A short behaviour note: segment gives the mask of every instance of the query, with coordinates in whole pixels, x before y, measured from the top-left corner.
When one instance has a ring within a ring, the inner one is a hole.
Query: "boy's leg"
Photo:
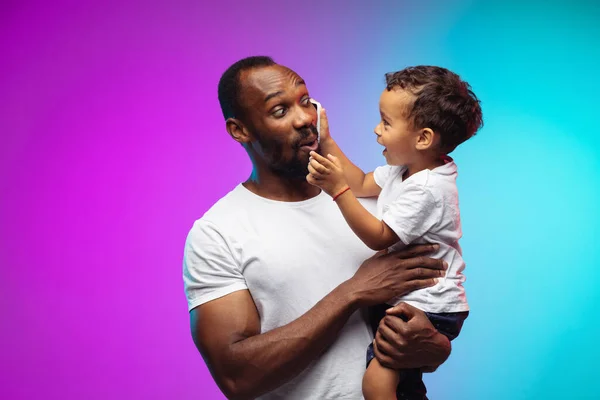
[[[427,400],[426,392],[426,388],[422,380],[422,373],[419,369],[405,370],[405,376],[399,384],[396,391],[397,400]],[[442,313],[438,314],[432,313],[425,313],[438,331],[448,337],[452,342],[459,334],[465,320],[468,316],[469,312],[459,312],[455,313]]]
[[[375,357],[369,364],[363,378],[362,386],[363,394],[365,400],[396,400],[396,389],[400,380],[400,371],[389,369],[382,366]]]
[[[422,373],[420,369],[411,369],[409,370],[404,370],[404,378],[397,386],[395,394],[397,400],[428,400],[426,395],[427,391],[426,387],[422,379]]]

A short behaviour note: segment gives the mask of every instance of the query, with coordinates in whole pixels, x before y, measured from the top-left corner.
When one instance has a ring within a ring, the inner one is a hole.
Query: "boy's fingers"
[[[312,185],[317,186],[317,182],[313,175],[312,174],[308,174],[306,177],[307,182]]]
[[[328,154],[327,157],[335,166],[340,167],[341,167],[341,164],[338,158],[335,156],[331,154]]]
[[[332,169],[336,167],[336,165],[331,161],[328,158],[322,157],[322,160],[320,160],[320,163],[326,167],[328,169]],[[328,157],[330,156],[328,153]]]
[[[313,179],[321,179],[321,173],[314,168],[310,163],[308,166],[308,170]]]
[[[327,168],[316,160],[316,159],[313,158],[309,163],[309,167],[311,167],[315,170],[322,174],[326,174],[329,173],[328,168]]]
[[[310,152],[310,156],[321,164],[328,169],[331,169],[336,166],[327,158],[313,151],[314,152]]]
[[[325,108],[322,108],[320,114],[320,129],[324,130],[329,129],[328,122],[328,121]]]
[[[311,158],[317,160],[317,161],[322,163],[323,161],[327,161],[327,159],[318,153],[314,151],[311,151],[309,154]]]

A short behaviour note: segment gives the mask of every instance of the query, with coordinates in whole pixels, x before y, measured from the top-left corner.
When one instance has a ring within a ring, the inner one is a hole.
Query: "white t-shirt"
[[[189,233],[184,250],[183,274],[189,309],[239,290],[249,290],[260,316],[262,333],[286,324],[300,317],[342,282],[352,277],[362,262],[375,253],[358,239],[348,226],[337,206],[324,192],[313,198],[299,202],[283,202],[266,199],[252,193],[240,184],[220,200],[200,219],[195,222]],[[314,361],[299,375],[276,390],[264,395],[259,399],[362,399],[361,383],[365,368],[366,350],[373,338],[363,311],[357,311],[350,318],[336,340],[322,356]],[[374,215],[376,206],[375,201],[365,199],[361,201]]]
[[[468,311],[469,309],[463,285],[465,278],[462,272],[465,266],[458,241],[462,236],[457,188],[456,185],[457,169],[455,162],[451,161],[432,170],[427,169],[414,174],[403,182],[402,176],[406,167],[388,165],[376,168],[374,175],[375,181],[382,189],[377,202],[377,216],[385,222],[400,238],[400,242],[391,248],[401,247],[414,243],[437,243],[441,248],[431,257],[444,259],[448,264],[446,276],[435,286],[415,291],[391,301],[390,305],[403,301],[427,312],[435,313]]]

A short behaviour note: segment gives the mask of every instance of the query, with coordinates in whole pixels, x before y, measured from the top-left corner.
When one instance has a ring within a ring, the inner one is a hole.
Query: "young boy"
[[[437,329],[451,340],[458,336],[469,309],[462,283],[465,279],[462,273],[465,266],[458,241],[462,236],[456,183],[457,167],[448,154],[476,133],[483,124],[479,101],[466,82],[447,69],[431,66],[416,66],[385,75],[387,86],[381,95],[379,104],[381,120],[375,129],[378,143],[384,146],[383,154],[388,164],[366,174],[348,159],[330,136],[325,113],[321,112],[321,151],[327,158],[311,151],[307,181],[328,193],[338,205],[348,224],[360,239],[374,251],[417,243],[438,243],[440,247],[434,257],[443,258],[448,265],[447,274],[434,287],[418,290],[400,298],[390,300],[390,305],[403,301],[424,311]],[[397,371],[385,368],[374,358],[372,344],[367,351],[367,370],[362,381],[365,400],[407,398],[422,386],[421,371]],[[378,196],[378,219],[369,213],[355,198]]]

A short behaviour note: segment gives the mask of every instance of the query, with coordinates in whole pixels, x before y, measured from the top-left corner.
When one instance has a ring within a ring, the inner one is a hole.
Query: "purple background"
[[[474,312],[454,346],[452,358],[427,380],[432,398],[491,399],[592,398],[600,389],[596,372],[598,323],[592,320],[598,303],[598,224],[600,144],[596,131],[599,49],[598,6],[593,2],[510,2],[442,1],[404,2],[262,1],[254,3],[221,0],[216,2],[41,2],[3,1],[0,5],[0,299],[2,322],[0,336],[0,399],[222,399],[191,339],[181,273],[183,244],[191,223],[250,172],[245,152],[226,134],[215,91],[220,74],[233,62],[248,55],[267,54],[304,76],[312,95],[327,107],[334,134],[349,156],[367,171],[384,162],[371,133],[378,119],[377,100],[383,86],[383,73],[416,64],[437,64],[453,69],[469,81],[483,102],[486,127],[453,154],[459,165],[468,294]]]

